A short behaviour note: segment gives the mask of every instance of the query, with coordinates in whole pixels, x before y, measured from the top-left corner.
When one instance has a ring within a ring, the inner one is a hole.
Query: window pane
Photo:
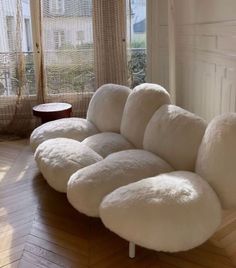
[[[92,0],[44,0],[42,5],[43,13],[42,23],[44,52],[44,60],[46,72],[46,85],[48,94],[53,94],[75,92],[87,92],[94,91],[94,71],[93,42],[92,19]]]
[[[135,87],[137,85],[146,82],[146,0],[127,0],[128,19],[127,19],[128,51],[128,62],[129,76],[129,80],[131,87]]]
[[[14,0],[0,1],[0,77],[0,95],[4,96],[15,95],[19,94],[20,89],[22,95],[35,94],[35,84],[34,67],[32,47],[32,40],[31,21],[29,0],[24,0],[20,1]]]

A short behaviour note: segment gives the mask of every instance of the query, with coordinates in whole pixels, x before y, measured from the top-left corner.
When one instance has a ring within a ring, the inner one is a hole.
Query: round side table
[[[44,123],[54,120],[63,118],[70,117],[72,109],[72,105],[67,103],[44,103],[46,104],[41,104],[33,107],[33,115],[41,118],[41,122]]]

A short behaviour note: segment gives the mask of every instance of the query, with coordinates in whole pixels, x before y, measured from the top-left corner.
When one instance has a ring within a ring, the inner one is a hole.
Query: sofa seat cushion
[[[98,131],[96,127],[89,121],[85,119],[79,118],[62,118],[64,119],[60,119],[53,121],[48,122],[38,127],[33,131],[31,135],[30,140],[31,147],[35,150],[39,144],[46,140],[61,137],[74,139],[80,141],[81,141],[89,136],[96,134]]]
[[[115,153],[110,155],[103,160],[76,172],[71,177],[68,183],[67,196],[69,201],[75,209],[89,216],[99,216],[99,206],[103,198],[108,194],[117,188],[150,176],[153,176],[161,173],[168,172],[173,170],[171,166],[159,157],[147,151],[136,149],[138,150],[128,150]]]
[[[89,147],[99,154],[104,158],[110,154],[116,152],[124,150],[133,149],[134,149],[134,146],[124,138],[121,134],[109,132],[102,132],[104,133],[99,133],[89,137],[85,139],[82,143],[83,144]]]
[[[40,170],[46,180],[51,187],[60,192],[66,192],[67,187],[67,183],[71,175],[77,170],[85,167],[103,159],[103,158],[87,146],[83,145],[79,142],[72,139],[62,138],[57,138],[48,140],[40,144],[37,148],[35,152],[35,159]]]
[[[215,193],[209,185],[198,175],[190,172],[179,171],[160,175],[121,187],[105,197],[100,207],[100,215],[105,226],[123,238],[145,247],[159,251],[174,252],[188,250],[197,246],[204,242],[215,232],[221,221],[221,207],[218,199]]]

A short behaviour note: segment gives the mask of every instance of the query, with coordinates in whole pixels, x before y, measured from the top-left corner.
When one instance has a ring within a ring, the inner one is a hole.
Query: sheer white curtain
[[[110,82],[128,85],[132,88],[141,83],[146,82],[146,65],[147,59],[146,50],[147,46],[146,35],[146,0],[122,0],[118,1],[106,0],[94,0],[94,27],[95,61],[95,66],[97,82],[97,85]]]
[[[93,48],[92,9],[93,9],[92,0],[0,0],[0,32],[1,36],[0,41],[0,134],[14,133],[20,135],[28,135],[35,126],[39,123],[32,115],[32,107],[38,103],[56,101],[65,101],[73,104],[73,114],[76,116],[85,116],[86,114],[88,103],[95,89],[94,59]]]
[[[31,21],[29,1],[25,0],[0,0],[0,33],[1,37],[0,42],[0,133],[13,133],[17,131],[18,135],[23,135],[30,131],[33,127],[34,123],[31,110],[33,103],[33,98],[29,97],[36,95],[35,88],[34,63],[33,60],[34,56],[32,50]]]
[[[90,99],[95,90],[94,53],[93,28],[92,23],[93,5],[92,0],[41,0],[41,25],[42,33],[41,37],[43,53],[45,97],[44,98],[46,102],[57,101],[64,101],[73,104],[73,116],[86,116],[87,107]]]
[[[95,47],[95,63],[96,77],[97,87],[105,83],[115,83],[120,84],[127,85],[128,81],[127,70],[127,56],[126,25],[126,1],[124,0],[115,1],[109,0],[93,0],[94,6],[94,14],[93,18]]]

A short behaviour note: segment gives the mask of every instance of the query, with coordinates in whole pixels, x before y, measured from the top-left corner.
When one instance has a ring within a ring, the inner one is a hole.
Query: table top
[[[41,104],[33,107],[33,111],[38,112],[46,112],[44,113],[51,112],[55,112],[64,111],[72,108],[72,105],[67,103],[44,103],[46,104]]]

